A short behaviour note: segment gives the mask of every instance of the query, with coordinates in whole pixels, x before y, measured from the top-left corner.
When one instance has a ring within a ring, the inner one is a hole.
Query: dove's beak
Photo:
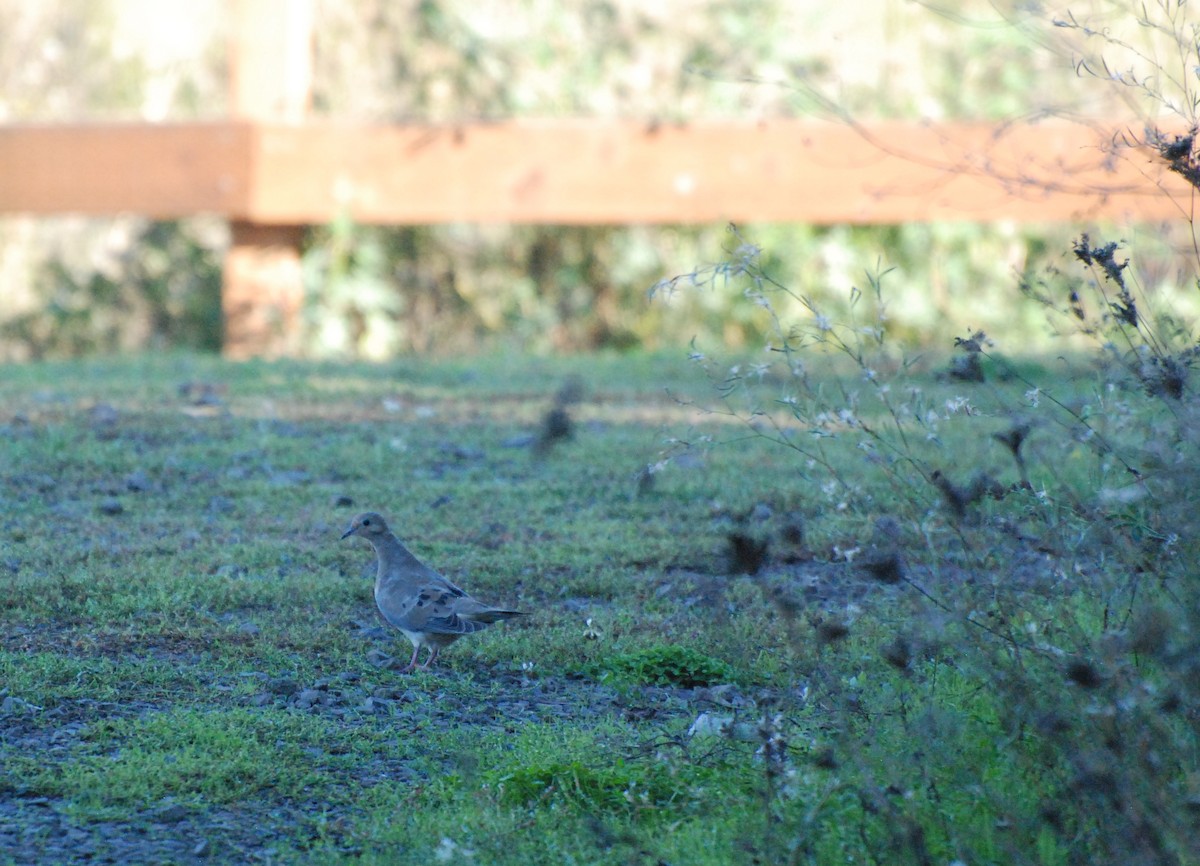
[[[358,527],[353,525],[343,533],[341,537],[342,540],[354,534]]]

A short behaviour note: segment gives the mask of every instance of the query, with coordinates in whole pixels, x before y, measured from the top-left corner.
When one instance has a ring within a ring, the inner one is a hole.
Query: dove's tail
[[[471,620],[490,624],[515,617],[527,615],[525,612],[503,609],[489,609],[469,615]]]

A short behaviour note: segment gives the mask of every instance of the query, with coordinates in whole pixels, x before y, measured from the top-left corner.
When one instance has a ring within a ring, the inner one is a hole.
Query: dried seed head
[[[790,622],[797,617],[803,605],[800,601],[785,588],[781,586],[775,586],[768,593],[768,597],[783,618]]]
[[[1142,363],[1137,373],[1147,393],[1153,396],[1165,396],[1177,400],[1182,398],[1188,371],[1187,362],[1170,357],[1159,357],[1155,356]]]
[[[955,356],[951,361],[948,375],[953,379],[966,382],[984,382],[985,378],[979,354],[974,353]]]
[[[1081,321],[1085,321],[1086,317],[1083,308],[1081,298],[1076,290],[1072,289],[1069,296],[1070,310],[1075,317]]]
[[[904,578],[904,567],[903,560],[898,551],[893,550],[881,554],[877,556],[865,555],[861,561],[862,568],[874,579],[886,584],[893,584],[900,583]]]
[[[908,670],[912,660],[912,647],[910,642],[904,635],[898,635],[888,644],[882,648],[881,653],[885,661],[897,669],[903,671]]]
[[[654,464],[646,464],[636,473],[635,477],[634,498],[647,495],[654,490],[656,479],[656,473]]]
[[[803,547],[805,539],[805,524],[803,516],[797,512],[791,512],[785,516],[784,522],[780,530],[780,537],[787,544],[797,547]]]
[[[741,532],[733,532],[728,536],[729,550],[732,572],[739,574],[757,574],[765,563],[769,549],[769,541],[764,538],[756,538]]]
[[[564,406],[556,405],[545,414],[535,447],[544,451],[556,442],[573,437],[573,423],[568,411]]]
[[[1077,789],[1114,798],[1118,796],[1117,779],[1111,768],[1111,761],[1107,755],[1098,754],[1076,756],[1076,769],[1074,784]]]
[[[987,338],[984,331],[978,330],[973,333],[967,338],[956,337],[954,345],[961,350],[970,354],[976,354],[982,352],[983,345],[987,343]]]
[[[1031,429],[1031,424],[1027,421],[1017,422],[1005,432],[993,434],[993,438],[1007,447],[1016,458],[1020,459],[1020,450]]]
[[[812,760],[815,766],[824,769],[833,770],[837,769],[840,765],[832,746],[825,745],[817,748],[812,754]]]
[[[1066,671],[1067,678],[1072,682],[1085,689],[1093,689],[1099,687],[1102,683],[1102,676],[1095,666],[1091,662],[1077,658],[1068,664]]]
[[[996,499],[1001,499],[1009,492],[1007,488],[989,474],[985,472],[979,472],[973,478],[969,487],[965,492],[967,504],[971,504],[985,497]]]
[[[1173,161],[1184,159],[1191,156],[1195,134],[1175,136],[1170,142],[1164,141],[1159,143],[1159,152],[1166,160]]]
[[[1164,694],[1158,708],[1164,713],[1169,714],[1173,714],[1181,711],[1183,707],[1183,702],[1181,696],[1176,692],[1172,690]]]
[[[1129,646],[1136,653],[1153,656],[1159,655],[1165,650],[1172,625],[1170,614],[1161,605],[1153,605],[1145,608],[1138,613],[1131,624],[1129,636]]]
[[[849,624],[835,616],[828,619],[820,619],[815,623],[817,640],[820,645],[832,644],[847,637],[850,632]]]
[[[941,470],[937,469],[930,475],[930,480],[942,495],[945,502],[955,516],[959,518],[965,516],[968,500],[967,494],[950,481]]]
[[[1038,716],[1035,720],[1035,726],[1038,731],[1046,735],[1058,735],[1066,733],[1071,729],[1071,725],[1065,718],[1058,714],[1053,712],[1049,712]]]

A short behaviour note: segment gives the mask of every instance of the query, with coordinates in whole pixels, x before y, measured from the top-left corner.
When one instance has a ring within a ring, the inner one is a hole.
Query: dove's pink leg
[[[414,647],[413,654],[407,666],[400,670],[400,673],[404,673],[411,672],[416,666],[419,649],[419,645]]]
[[[436,646],[432,648],[431,654],[427,661],[418,669],[422,670],[426,670],[434,663],[438,656],[440,648]]]

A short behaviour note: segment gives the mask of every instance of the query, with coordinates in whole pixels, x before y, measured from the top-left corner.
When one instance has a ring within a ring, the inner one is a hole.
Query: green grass
[[[815,439],[801,426],[780,446],[726,415],[698,414],[688,401],[715,402],[695,364],[652,356],[416,362],[386,365],[230,364],[209,358],[170,356],[12,367],[0,385],[4,470],[0,483],[0,690],[6,734],[0,743],[0,809],[11,822],[48,814],[90,839],[152,835],[188,846],[201,837],[216,860],[264,857],[285,862],[488,863],[968,862],[1061,864],[1110,855],[1116,843],[1091,810],[1112,788],[1142,802],[1187,801],[1200,747],[1185,709],[1156,712],[1173,689],[1186,709],[1192,700],[1167,649],[1146,638],[1133,662],[1122,647],[1130,562],[1151,562],[1127,549],[1153,521],[1138,503],[1089,512],[1073,504],[1120,471],[1048,423],[1031,434],[1030,471],[1035,490],[982,501],[956,521],[914,466],[983,467],[1010,484],[1012,462],[992,438],[1028,385],[995,377],[984,387],[938,380],[934,361],[907,374],[912,406],[942,406],[966,394],[975,408],[944,420],[936,440],[924,437],[914,409],[892,430],[879,406],[862,399],[859,413],[890,436],[910,436],[902,461],[863,452],[848,435]],[[533,614],[455,644],[436,671],[404,675],[373,663],[373,648],[404,659],[408,642],[383,638],[372,604],[366,545],[338,539],[350,516],[360,509],[381,509],[417,553],[477,595]],[[512,440],[533,430],[566,375],[584,378],[574,437],[540,460]],[[908,581],[887,586],[866,576],[845,551],[865,548],[876,516],[899,520]],[[770,539],[767,567],[757,578],[732,574],[726,555],[733,530]],[[1092,416],[1105,435],[1124,442],[1160,410],[1127,394],[1128,410]],[[1152,821],[1164,849],[1188,864],[1186,821],[1167,808]],[[1084,404],[1106,391],[1083,366],[1057,383],[1061,397]],[[831,395],[862,388],[861,376],[830,361],[820,385]],[[194,407],[177,390],[191,380],[220,385],[221,405]],[[1140,583],[1139,611],[1176,585],[1169,568]],[[790,514],[804,522],[803,544],[782,541],[779,525]],[[651,487],[638,491],[637,471],[673,454]],[[1114,760],[1111,726],[1143,730]],[[1081,687],[1071,661],[1093,659],[1098,681]],[[688,735],[702,713],[727,721],[727,728]],[[1086,769],[1108,755],[1108,776]],[[1022,375],[1046,378],[1033,360]]]

